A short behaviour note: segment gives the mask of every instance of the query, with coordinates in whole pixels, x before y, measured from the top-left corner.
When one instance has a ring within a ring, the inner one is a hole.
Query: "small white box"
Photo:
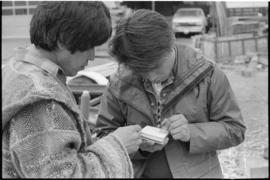
[[[169,135],[167,134],[169,134],[167,130],[151,126],[145,126],[140,132],[141,137],[142,139],[154,141],[155,143],[162,144],[162,145],[165,144],[166,137]]]

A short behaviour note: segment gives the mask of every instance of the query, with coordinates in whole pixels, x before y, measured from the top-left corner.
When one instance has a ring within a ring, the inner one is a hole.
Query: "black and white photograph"
[[[133,179],[146,178],[184,179],[191,178],[238,179],[269,178],[268,97],[268,0],[254,1],[235,0],[227,1],[181,1],[175,0],[167,1],[151,0],[132,1],[128,0],[80,1],[62,1],[2,0],[2,43],[1,47],[2,123],[2,179],[15,178],[125,178]]]

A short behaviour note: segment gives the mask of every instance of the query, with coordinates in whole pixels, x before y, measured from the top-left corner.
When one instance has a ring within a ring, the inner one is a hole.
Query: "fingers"
[[[166,129],[170,131],[173,129],[174,129],[185,124],[188,124],[188,122],[184,115],[182,114],[178,114],[174,115],[169,118],[165,118],[161,124],[161,128],[164,129]]]
[[[145,151],[152,152],[158,151],[162,150],[164,146],[159,144],[155,144],[151,146],[146,146],[142,148],[141,149]]]
[[[184,138],[184,135],[181,133],[176,134],[172,135],[173,139],[176,140],[180,140]]]
[[[178,128],[171,131],[171,133],[172,137],[175,138],[175,137],[179,137],[185,134],[186,130],[185,128]]]
[[[166,137],[164,145],[165,144],[166,145],[168,143],[169,139],[170,138]]]
[[[142,140],[143,144],[151,146],[155,144],[155,142],[151,140],[148,140],[144,139]]]
[[[186,142],[190,140],[190,135],[189,137],[188,133],[181,133],[183,132],[176,134],[172,136],[174,140],[180,140],[184,142]]]
[[[190,134],[188,125],[184,125],[171,131],[171,134],[174,140],[178,140],[185,141],[185,142],[190,140]]]
[[[140,148],[143,150],[147,150],[151,149],[151,148],[155,143],[155,142],[148,140],[143,139],[141,145],[140,143]]]
[[[137,132],[138,132],[142,129],[140,125],[130,125],[131,129],[132,128]]]
[[[158,151],[163,149],[168,142],[169,140],[169,138],[166,138],[165,143],[164,145],[158,144],[153,141],[143,140],[142,144],[140,145],[140,149],[144,151],[153,152]]]
[[[161,128],[166,129],[168,129],[170,123],[168,118],[165,118],[161,123]]]
[[[138,146],[142,144],[142,139],[139,137],[137,140],[138,147],[140,147]]]
[[[172,136],[182,132],[187,131],[185,130],[189,127],[186,127],[189,125],[185,124],[174,128],[170,130],[170,132]]]
[[[178,114],[174,115],[164,121],[163,125],[169,127],[167,128],[171,135],[174,140],[178,140],[187,141],[190,139],[190,134],[188,125],[188,121],[183,114]]]
[[[172,131],[172,130],[187,124],[188,123],[187,120],[183,119],[180,119],[171,123],[168,130],[171,131]]]

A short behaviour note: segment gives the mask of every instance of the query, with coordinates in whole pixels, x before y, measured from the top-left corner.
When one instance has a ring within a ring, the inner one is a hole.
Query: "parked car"
[[[172,19],[172,23],[173,29],[176,34],[179,33],[189,34],[190,33],[200,33],[204,34],[206,32],[206,28],[208,24],[207,21],[206,17],[203,10],[200,8],[181,8],[177,10]]]

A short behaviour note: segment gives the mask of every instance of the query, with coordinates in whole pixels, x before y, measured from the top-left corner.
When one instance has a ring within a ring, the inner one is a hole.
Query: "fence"
[[[263,15],[266,15],[268,10],[268,7],[260,7],[254,8],[256,7],[253,7],[249,8],[226,8],[228,17],[235,16],[257,16],[259,12],[260,13]]]
[[[202,37],[200,41],[200,48],[205,57],[209,58],[217,62],[231,61],[234,57],[241,55],[244,55],[250,52],[268,52],[268,33],[267,35],[255,36],[252,34],[240,34],[242,35],[237,35],[226,37]]]

